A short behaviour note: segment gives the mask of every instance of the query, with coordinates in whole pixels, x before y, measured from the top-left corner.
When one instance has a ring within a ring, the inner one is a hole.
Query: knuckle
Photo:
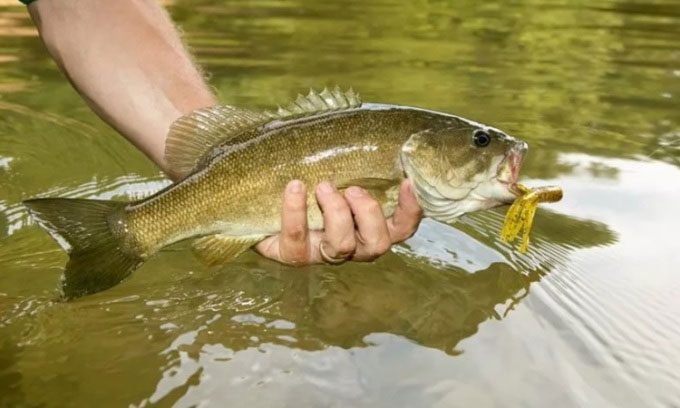
[[[405,241],[409,239],[414,236],[417,230],[415,228],[411,230],[404,233],[399,242]]]
[[[281,261],[285,264],[296,266],[302,266],[307,264],[307,257],[304,251],[299,250],[295,250],[281,256]]]
[[[278,258],[282,263],[290,265],[299,266],[304,265],[308,263],[308,246],[304,244],[296,243],[291,242],[287,243],[284,241],[280,243],[278,254]]]
[[[381,212],[381,208],[377,201],[373,200],[369,200],[363,206],[364,210],[368,213],[374,214],[379,213]]]
[[[386,253],[390,248],[392,244],[388,241],[382,239],[372,244],[367,246],[366,251],[367,256],[374,259]]]
[[[295,242],[303,241],[306,237],[306,229],[301,225],[294,225],[285,229],[284,233],[287,239],[291,241],[297,241]]]
[[[343,199],[333,199],[327,206],[327,211],[329,211],[335,213],[339,213],[345,211],[347,207]]]
[[[284,211],[289,212],[299,212],[304,211],[306,207],[306,203],[304,200],[298,199],[287,199],[284,203]]]
[[[376,246],[375,250],[379,255],[383,255],[384,254],[390,250],[392,243],[388,240],[381,240]]]
[[[279,258],[282,263],[290,265],[303,265],[307,263],[309,258],[308,253],[308,247],[305,245],[283,245],[279,247]]]
[[[405,232],[405,239],[412,238],[410,237],[414,236],[418,229],[419,223],[416,223],[411,226]]]
[[[395,243],[401,242],[406,240],[410,238],[416,233],[417,229],[415,225],[414,226],[404,227],[399,228],[395,231],[394,236]]]
[[[360,259],[356,259],[362,262],[369,262],[373,261],[377,259],[382,255],[378,253],[369,252],[365,252],[361,257]]]
[[[392,242],[393,244],[397,244],[402,242],[405,241],[410,238],[410,235],[400,232],[394,232],[393,236],[392,237]]]
[[[416,206],[416,207],[411,210],[413,211],[410,211],[410,215],[416,220],[420,220],[420,217],[421,219],[423,215],[423,211],[421,207],[420,206]]]
[[[354,252],[356,247],[356,243],[355,243],[354,239],[350,239],[346,238],[346,239],[341,240],[338,244],[334,246],[337,253],[340,254],[344,255],[348,255]]]

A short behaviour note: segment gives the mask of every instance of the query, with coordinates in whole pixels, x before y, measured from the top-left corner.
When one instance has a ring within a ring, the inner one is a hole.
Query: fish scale
[[[202,234],[221,233],[241,236],[244,232],[235,224],[232,231],[227,231],[215,221],[230,220],[247,225],[248,233],[273,234],[280,230],[281,192],[291,179],[300,179],[311,187],[324,180],[328,180],[339,186],[363,178],[367,173],[378,179],[392,180],[395,185],[404,178],[403,170],[398,167],[398,151],[415,127],[408,123],[409,111],[396,108],[392,111],[362,111],[334,113],[323,118],[304,118],[293,123],[284,123],[258,134],[248,134],[244,139],[258,142],[243,142],[241,148],[228,150],[216,157],[205,167],[171,188],[128,208],[128,225],[146,252],[184,238],[198,228]],[[310,228],[321,229],[321,215],[317,206],[310,205],[308,217]],[[315,203],[313,191],[310,187],[308,203]],[[383,206],[388,212],[394,203],[382,202]]]

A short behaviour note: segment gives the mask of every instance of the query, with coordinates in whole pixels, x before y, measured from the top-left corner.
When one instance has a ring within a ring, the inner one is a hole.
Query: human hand
[[[371,261],[387,252],[393,244],[402,242],[414,234],[422,217],[422,211],[416,200],[409,179],[402,182],[399,193],[398,204],[392,217],[385,219],[380,204],[364,189],[357,187],[348,187],[343,195],[328,182],[321,182],[316,189],[316,198],[323,214],[324,231],[309,230],[307,224],[307,199],[305,186],[300,180],[292,180],[284,191],[281,233],[267,238],[255,246],[255,250],[262,255],[282,263],[297,266],[321,263],[340,263],[346,260],[363,261]]]

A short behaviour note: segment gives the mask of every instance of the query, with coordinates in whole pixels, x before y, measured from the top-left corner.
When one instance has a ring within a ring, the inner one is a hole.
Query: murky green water
[[[204,268],[181,246],[162,252],[124,283],[110,290],[69,303],[55,301],[55,289],[66,258],[44,232],[30,222],[20,200],[40,194],[94,198],[148,195],[167,183],[155,168],[92,114],[51,63],[22,7],[0,6],[0,406],[329,406],[338,407],[565,406],[680,406],[680,82],[680,0],[602,1],[531,0],[526,2],[420,1],[224,1],[179,1],[169,7],[223,102],[248,107],[269,107],[313,86],[352,85],[368,101],[407,104],[451,112],[500,127],[527,140],[531,148],[523,175],[528,185],[561,184],[567,192],[564,201],[538,211],[532,252],[522,257],[497,239],[503,212],[488,212],[463,220],[452,227],[426,221],[415,237],[375,263],[290,269],[248,253],[227,268]]]

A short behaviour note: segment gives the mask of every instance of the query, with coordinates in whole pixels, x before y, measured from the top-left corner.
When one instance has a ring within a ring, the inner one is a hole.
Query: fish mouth
[[[527,143],[521,142],[512,148],[507,154],[504,160],[499,164],[498,171],[498,176],[497,180],[502,184],[506,185],[508,190],[515,196],[519,196],[521,193],[517,186],[517,184],[519,177],[519,173],[523,164],[524,156],[528,148]]]

